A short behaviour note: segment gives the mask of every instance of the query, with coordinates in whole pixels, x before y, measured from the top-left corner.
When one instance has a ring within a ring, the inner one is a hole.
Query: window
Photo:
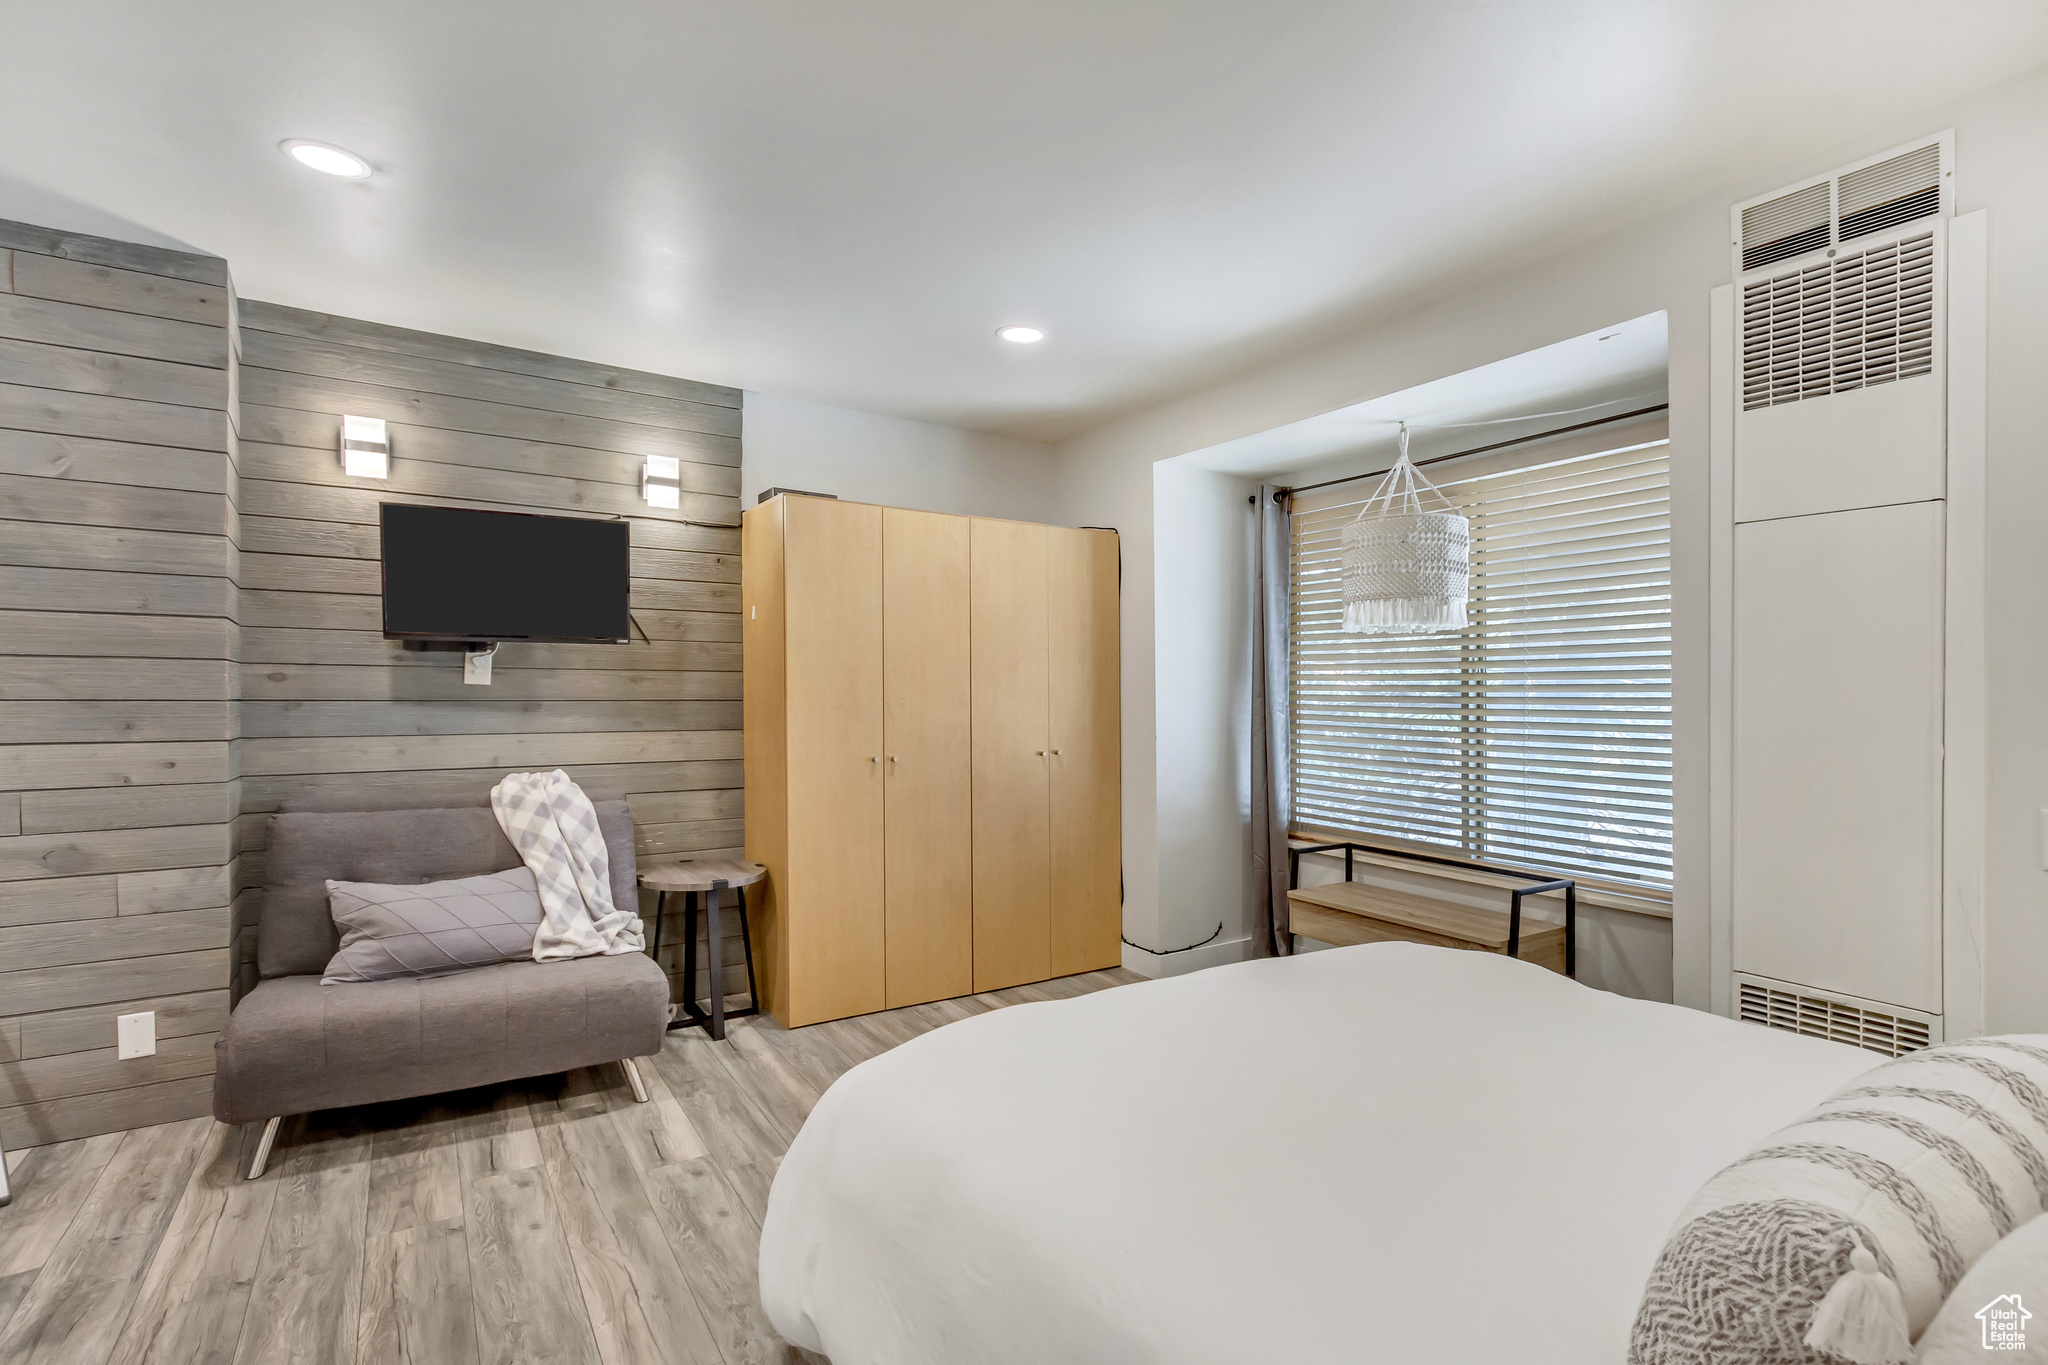
[[[1668,443],[1659,440],[1593,454],[1519,453],[1520,465],[1440,466],[1431,474],[1473,522],[1469,627],[1461,633],[1423,636],[1354,636],[1341,632],[1340,535],[1378,481],[1372,478],[1297,500],[1293,524],[1292,755],[1293,822],[1301,832],[1441,847],[1455,857],[1662,890],[1671,886],[1670,524]]]

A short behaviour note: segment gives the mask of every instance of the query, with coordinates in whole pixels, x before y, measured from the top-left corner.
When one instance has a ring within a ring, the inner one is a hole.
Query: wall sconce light
[[[641,486],[644,500],[651,506],[659,508],[678,509],[680,504],[680,457],[649,456],[645,461]]]
[[[344,415],[340,442],[344,472],[346,476],[384,479],[388,478],[389,446],[385,420],[381,419]]]

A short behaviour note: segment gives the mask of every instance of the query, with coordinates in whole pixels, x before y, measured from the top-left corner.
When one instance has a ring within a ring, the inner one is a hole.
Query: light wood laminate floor
[[[696,1029],[672,1033],[654,1065],[641,1064],[653,1102],[636,1105],[615,1065],[435,1097],[287,1119],[264,1178],[239,1180],[257,1132],[198,1119],[8,1153],[16,1202],[0,1211],[0,1365],[392,1365],[395,1361],[447,1365],[742,1365],[819,1359],[782,1343],[761,1314],[756,1284],[757,1237],[770,1184],[781,1157],[819,1095],[846,1069],[934,1027],[1005,1005],[1085,993],[1142,979],[1122,968],[788,1031],[765,1018],[734,1021],[721,1044]]]

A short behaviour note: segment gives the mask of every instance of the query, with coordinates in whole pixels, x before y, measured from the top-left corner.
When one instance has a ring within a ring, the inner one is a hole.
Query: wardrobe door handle
[[[900,757],[893,755],[889,757],[892,763],[896,763],[900,761]]]
[[[1055,749],[1051,751],[1052,755],[1056,756],[1060,756],[1063,750]]]

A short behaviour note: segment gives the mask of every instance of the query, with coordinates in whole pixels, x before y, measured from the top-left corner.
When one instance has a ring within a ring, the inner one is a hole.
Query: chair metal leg
[[[0,1207],[4,1207],[11,1203],[11,1189],[7,1174],[4,1144],[0,1144]]]
[[[246,1178],[252,1180],[260,1178],[264,1173],[283,1116],[276,1116],[268,1120],[261,1135]]]
[[[642,1103],[649,1102],[650,1097],[638,1070],[634,1058],[621,1058],[621,1064],[624,1070],[636,1101]]]

